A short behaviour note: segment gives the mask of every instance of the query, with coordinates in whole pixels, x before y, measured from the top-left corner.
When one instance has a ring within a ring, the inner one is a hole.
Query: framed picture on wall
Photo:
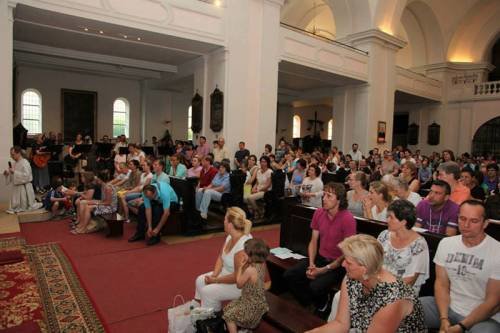
[[[378,122],[377,131],[377,143],[385,143],[386,141],[386,122],[380,121]]]

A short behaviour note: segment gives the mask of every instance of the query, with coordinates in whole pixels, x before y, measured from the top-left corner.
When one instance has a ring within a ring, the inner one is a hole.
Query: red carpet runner
[[[52,332],[105,332],[104,328],[93,307],[82,287],[67,258],[58,244],[43,244],[31,246],[23,246],[23,241],[17,238],[0,239],[0,252],[5,253],[14,250],[20,250],[25,260],[12,264],[0,265],[0,324],[0,329],[8,328],[13,332],[31,331]]]
[[[194,295],[194,282],[197,275],[212,269],[223,242],[223,237],[216,237],[206,240],[197,240],[192,242],[172,245],[162,243],[153,247],[146,247],[144,242],[128,243],[127,239],[134,232],[134,225],[126,225],[123,238],[108,239],[101,233],[74,236],[70,234],[66,221],[35,223],[22,224],[21,231],[28,244],[51,242],[58,242],[71,261],[81,281],[110,331],[118,333],[141,332],[167,332],[167,310],[176,294],[180,294],[190,300]],[[279,229],[251,233],[255,237],[263,238],[272,247],[278,246],[279,238]]]

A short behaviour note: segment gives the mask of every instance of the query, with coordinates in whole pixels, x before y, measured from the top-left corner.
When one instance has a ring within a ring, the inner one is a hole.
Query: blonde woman
[[[219,256],[217,258],[213,271],[200,275],[196,280],[196,286],[195,299],[201,301],[201,307],[213,308],[216,311],[221,310],[221,305],[223,301],[228,301],[238,299],[241,295],[241,291],[236,284],[235,262],[240,262],[240,260],[235,260],[235,257],[243,255],[244,245],[247,240],[253,238],[250,234],[252,223],[246,218],[246,214],[241,208],[235,207],[229,207],[224,220],[224,230],[227,235]]]
[[[313,333],[332,332],[391,332],[410,333],[427,332],[424,324],[423,309],[421,304],[411,287],[383,268],[384,258],[384,250],[382,246],[373,236],[359,234],[350,237],[341,242],[339,246],[345,258],[342,265],[346,270],[346,276],[341,286],[339,306],[335,320],[331,321],[324,325],[309,332]]]

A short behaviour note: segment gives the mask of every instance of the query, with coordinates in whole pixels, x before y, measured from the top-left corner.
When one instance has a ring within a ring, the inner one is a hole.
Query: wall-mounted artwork
[[[385,143],[386,141],[386,122],[380,121],[378,122],[377,131],[377,143]]]
[[[214,91],[210,96],[210,127],[212,131],[216,132],[220,132],[223,127],[223,103],[224,101],[223,92],[216,87]]]

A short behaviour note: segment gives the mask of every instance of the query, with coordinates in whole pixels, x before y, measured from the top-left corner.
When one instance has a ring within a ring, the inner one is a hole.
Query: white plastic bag
[[[181,295],[176,295],[174,298],[172,308],[168,308],[168,323],[169,327],[168,332],[171,333],[194,333],[195,329],[191,322],[191,310],[196,307],[199,306],[197,302],[191,301],[186,303]],[[182,302],[182,304],[176,306],[176,302],[179,298]]]

